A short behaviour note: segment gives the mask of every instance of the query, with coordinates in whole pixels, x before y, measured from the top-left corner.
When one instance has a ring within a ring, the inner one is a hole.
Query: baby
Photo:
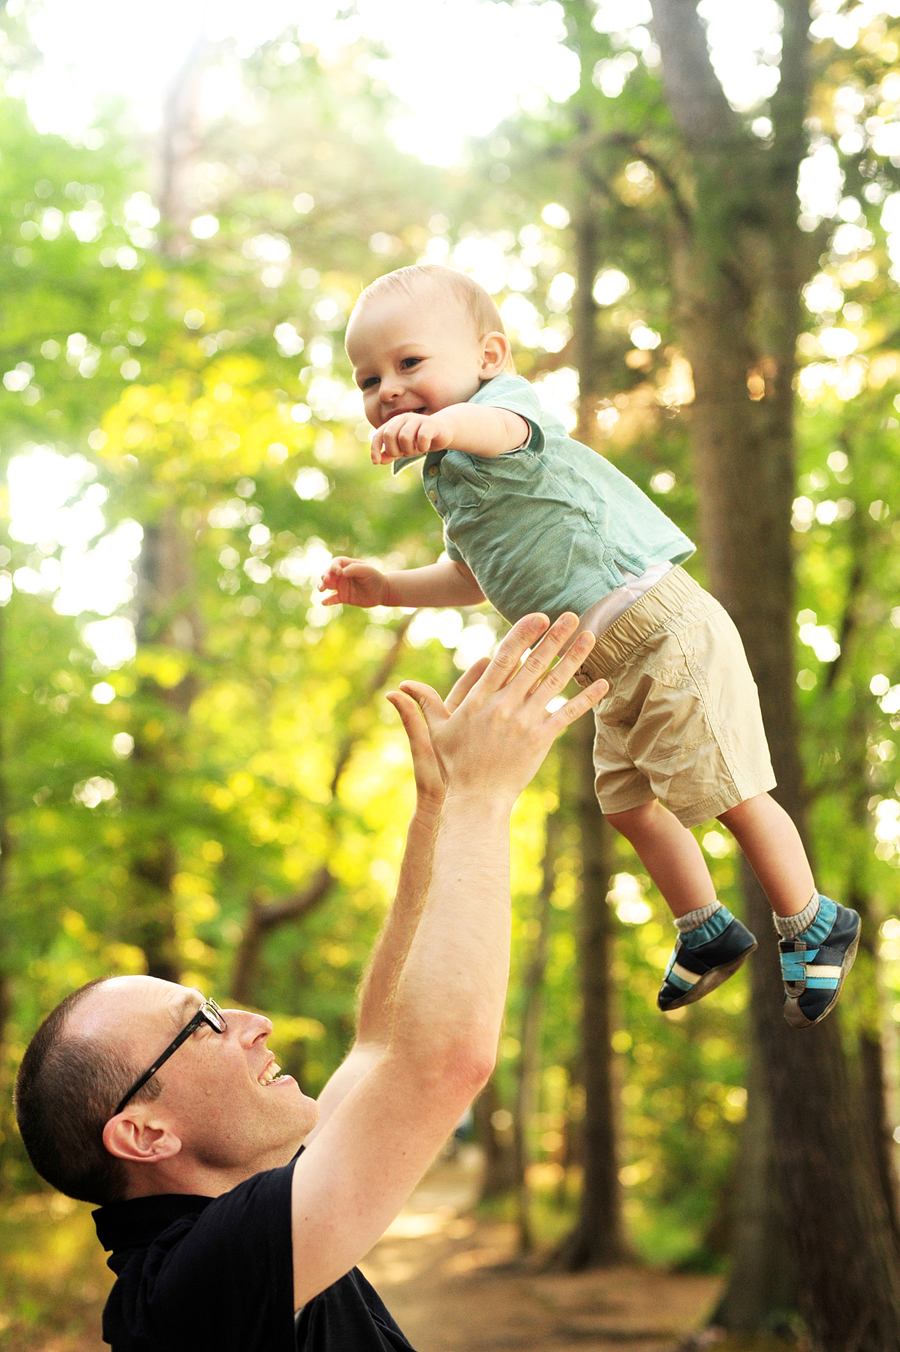
[[[785,987],[784,1016],[795,1028],[810,1028],[830,1013],[857,952],[860,916],[817,892],[802,843],[792,820],[767,792],[775,785],[755,687],[736,628],[722,607],[679,566],[695,550],[691,542],[638,488],[600,455],[569,438],[559,420],[543,411],[530,384],[513,374],[509,343],[494,299],[468,275],[440,265],[406,267],[380,278],[362,293],[347,324],[346,347],[373,434],[371,460],[397,471],[422,458],[424,489],[443,520],[446,555],[431,565],[386,573],[360,560],[336,557],[320,582],[325,604],[454,607],[489,601],[509,623],[537,609],[551,617],[573,610],[597,640],[578,677],[584,683],[605,676],[613,692],[596,710],[595,758],[597,799],[611,824],[629,840],[673,913],[678,934],[657,999],[664,1012],[695,1002],[733,974],[757,945],[754,935],[719,902],[699,844],[689,828],[715,817],[735,836],[773,907]]]

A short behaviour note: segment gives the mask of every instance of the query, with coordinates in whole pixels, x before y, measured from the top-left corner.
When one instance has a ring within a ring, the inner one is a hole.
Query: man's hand
[[[439,413],[430,416],[412,412],[397,414],[374,433],[371,444],[371,457],[374,464],[384,464],[400,458],[407,458],[428,452],[448,449],[452,445],[453,427],[451,419]]]
[[[431,817],[439,811],[445,797],[445,786],[439,763],[433,749],[427,725],[416,701],[404,691],[392,691],[385,696],[398,712],[408,738],[413,765],[417,797],[417,811]],[[459,707],[468,693],[489,666],[489,660],[486,656],[473,664],[457,681],[444,702],[444,708],[451,714]]]
[[[554,666],[552,661],[577,628],[577,616],[566,612],[551,627],[546,616],[538,614],[523,617],[506,636],[493,660],[463,691],[455,708],[444,702],[430,686],[415,682],[404,682],[400,689],[418,704],[425,719],[438,769],[448,794],[474,795],[510,806],[536,772],[556,738],[572,722],[599,701],[609,689],[607,681],[596,681],[550,714],[546,706],[558,696],[594,645],[594,636],[585,630]],[[536,646],[522,662],[523,656],[536,642]],[[459,681],[452,694],[458,697]]]
[[[344,557],[334,558],[318,584],[318,590],[328,592],[321,602],[326,606],[349,604],[365,608],[392,604],[387,598],[388,591],[385,575],[377,568],[360,560]]]

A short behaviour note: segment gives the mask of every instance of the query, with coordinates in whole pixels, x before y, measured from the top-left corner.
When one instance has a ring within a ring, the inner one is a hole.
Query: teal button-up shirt
[[[532,387],[521,377],[502,374],[484,383],[470,401],[509,410],[526,419],[532,432],[526,447],[490,458],[452,449],[424,456],[423,486],[443,521],[445,547],[450,558],[467,563],[488,600],[510,624],[532,611],[546,612],[552,620],[568,609],[579,615],[623,583],[623,571],[640,577],[652,564],[683,561],[694,552],[694,545],[636,485],[601,455],[569,438],[560,420],[542,410]],[[394,461],[393,473],[414,461]]]

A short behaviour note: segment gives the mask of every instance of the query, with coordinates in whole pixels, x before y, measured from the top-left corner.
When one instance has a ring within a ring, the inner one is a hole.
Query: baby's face
[[[368,301],[350,317],[345,343],[357,383],[363,393],[365,414],[371,426],[379,428],[397,414],[412,411],[431,415],[450,405],[467,401],[476,393],[483,379],[483,347],[471,318],[456,297],[432,285],[423,285],[412,295],[399,290]]]

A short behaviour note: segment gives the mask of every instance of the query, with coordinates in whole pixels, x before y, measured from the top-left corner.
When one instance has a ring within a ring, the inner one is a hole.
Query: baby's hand
[[[386,580],[383,573],[375,567],[360,560],[343,557],[334,558],[319,582],[317,590],[328,592],[322,601],[323,605],[349,604],[365,608],[388,603],[386,599]]]
[[[411,412],[398,414],[377,430],[372,439],[371,452],[373,464],[384,464],[400,458],[407,458],[432,451],[443,450],[451,446],[453,435],[451,420],[440,413],[427,415]]]

